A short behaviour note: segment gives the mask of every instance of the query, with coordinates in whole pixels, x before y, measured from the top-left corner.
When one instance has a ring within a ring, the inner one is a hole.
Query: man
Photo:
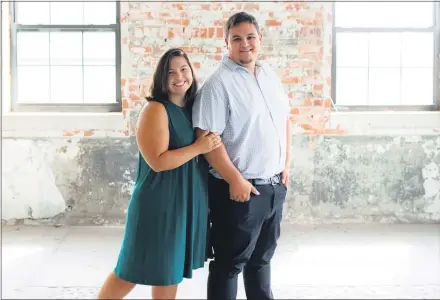
[[[262,38],[256,19],[247,13],[241,12],[230,17],[225,28],[225,40],[228,50],[228,55],[224,57],[220,65],[206,80],[200,89],[193,108],[193,125],[199,135],[206,131],[218,132],[222,136],[223,145],[205,156],[211,167],[209,182],[210,217],[212,226],[211,239],[214,252],[214,260],[210,262],[207,295],[209,299],[235,299],[237,294],[237,276],[242,270],[247,299],[273,299],[270,280],[270,261],[274,254],[279,236],[283,205],[286,196],[290,161],[290,129],[288,100],[276,73],[265,63],[257,60]]]

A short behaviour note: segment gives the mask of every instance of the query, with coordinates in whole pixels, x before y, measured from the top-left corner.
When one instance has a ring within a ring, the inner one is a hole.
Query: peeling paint
[[[292,142],[292,165],[284,218],[287,223],[345,223],[440,222],[440,136],[378,136],[374,137],[324,136],[312,136],[294,135]],[[57,224],[64,220],[72,224],[123,224],[134,184],[138,159],[138,151],[135,138],[88,138],[33,139],[4,139],[3,154],[16,159],[3,159],[3,194],[2,209],[4,219],[37,218],[52,218]]]
[[[286,209],[285,220],[289,222],[313,223],[318,222],[346,222],[350,221],[369,222],[440,222],[440,136],[362,137],[318,137],[312,158],[307,152],[310,138],[297,136],[293,139],[296,147],[292,152],[297,158],[293,157],[290,194]]]
[[[33,219],[46,218],[50,218],[64,211],[66,207],[65,200],[55,182],[55,176],[44,154],[35,142],[31,140],[11,140],[5,139],[2,144],[2,154],[4,159],[2,159],[2,218],[6,219],[15,218],[29,218]]]

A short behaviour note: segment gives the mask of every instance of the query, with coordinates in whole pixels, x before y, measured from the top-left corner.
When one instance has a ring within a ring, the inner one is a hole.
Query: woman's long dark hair
[[[173,57],[184,57],[191,70],[193,81],[190,87],[185,95],[185,106],[192,106],[198,87],[193,68],[186,53],[182,50],[178,48],[171,48],[163,54],[159,61],[154,73],[153,78],[153,82],[150,88],[150,96],[146,97],[147,101],[167,102],[171,101],[169,99],[168,81],[170,61],[171,61]]]

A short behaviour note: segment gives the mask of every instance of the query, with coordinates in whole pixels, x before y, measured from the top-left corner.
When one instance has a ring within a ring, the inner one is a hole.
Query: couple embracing
[[[258,60],[262,38],[256,18],[242,11],[230,17],[225,28],[225,40],[228,52],[216,69],[198,89],[192,66],[186,54],[181,49],[170,49],[161,58],[155,71],[148,104],[142,109],[138,120],[136,137],[140,154],[136,182],[129,205],[123,242],[115,269],[107,278],[98,295],[100,299],[122,299],[138,284],[152,286],[152,299],[176,299],[178,284],[185,278],[192,278],[192,271],[202,267],[210,257],[207,291],[207,299],[235,299],[237,295],[237,277],[242,271],[247,299],[273,299],[270,277],[270,262],[274,254],[280,234],[283,204],[287,193],[290,159],[290,128],[288,99],[276,74],[267,63]]]

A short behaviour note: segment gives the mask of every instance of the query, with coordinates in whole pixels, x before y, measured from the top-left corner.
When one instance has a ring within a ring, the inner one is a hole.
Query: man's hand
[[[282,172],[281,177],[283,185],[284,184],[286,188],[288,187],[289,177],[290,170],[289,167],[285,167],[283,171]]]
[[[230,194],[230,199],[234,201],[240,202],[244,202],[249,201],[251,192],[255,194],[255,195],[259,195],[259,193],[257,190],[250,182],[243,178],[239,179],[241,180],[234,181],[230,183],[230,188],[229,186]]]

